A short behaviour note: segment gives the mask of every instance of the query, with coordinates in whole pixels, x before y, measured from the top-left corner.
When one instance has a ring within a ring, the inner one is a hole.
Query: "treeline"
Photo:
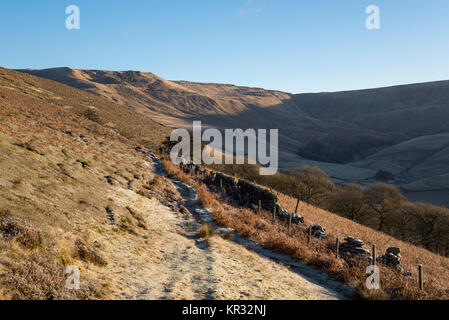
[[[398,239],[412,243],[444,256],[449,256],[449,208],[423,203],[413,203],[408,201],[395,186],[380,182],[368,187],[363,187],[357,184],[352,184],[341,186],[334,184],[325,172],[316,167],[304,166],[300,168],[290,169],[272,176],[260,176],[257,165],[215,165],[211,168],[216,170],[255,182],[293,197],[298,197],[303,201],[318,207],[332,212],[374,229],[381,231]]]

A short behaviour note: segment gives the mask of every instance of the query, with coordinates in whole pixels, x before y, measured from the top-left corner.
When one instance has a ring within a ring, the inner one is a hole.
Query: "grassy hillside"
[[[449,189],[446,152],[437,146],[448,132],[449,116],[449,82],[445,81],[363,90],[328,93],[304,94],[293,94],[256,88],[232,86],[227,84],[195,83],[184,81],[168,81],[150,73],[129,71],[123,72],[92,70],[74,70],[65,68],[42,70],[26,70],[22,71],[61,82],[105,97],[151,117],[161,123],[174,127],[190,127],[192,120],[202,120],[204,125],[220,128],[279,128],[280,167],[289,168],[313,163],[328,173],[335,182],[343,183],[358,182],[364,184],[374,183],[377,170],[388,171],[392,165],[393,177],[390,182],[402,187],[412,193],[411,198],[448,205],[437,193]],[[430,142],[424,155],[420,144]],[[401,164],[404,153],[407,158],[407,164]]]
[[[280,103],[282,99],[289,98],[288,94],[277,92],[269,92],[261,89],[245,88],[210,84],[206,86],[192,83],[168,81],[151,73],[135,71],[125,71],[81,70],[65,68],[55,68],[42,70],[20,70],[26,73],[53,80],[103,96],[111,101],[120,103],[140,113],[147,114],[161,123],[171,126],[189,126],[188,119],[192,117],[201,117],[205,115],[230,115],[244,112],[250,104],[269,106]]]
[[[164,161],[164,168],[171,175],[197,188],[199,201],[212,210],[212,215],[216,221],[237,231],[241,236],[249,238],[260,246],[290,255],[292,258],[307,262],[355,288],[361,297],[369,299],[447,299],[449,283],[449,258],[439,256],[423,248],[406,243],[384,233],[373,230],[348,219],[318,208],[303,202],[299,204],[298,213],[304,216],[306,225],[319,224],[325,228],[328,236],[326,240],[313,239],[309,243],[303,226],[293,225],[290,230],[286,223],[278,219],[273,222],[272,213],[263,211],[259,213],[256,207],[242,207],[231,197],[226,195],[215,186],[207,187],[201,179],[197,179],[183,172],[169,161]],[[411,276],[406,277],[392,268],[379,265],[380,269],[381,290],[368,291],[365,286],[366,276],[365,271],[369,263],[367,259],[359,258],[349,255],[341,254],[339,258],[335,258],[336,238],[343,239],[349,235],[363,240],[368,249],[375,243],[377,250],[377,254],[383,254],[388,247],[396,246],[401,248],[402,262],[405,269],[411,272]],[[279,204],[290,212],[294,212],[298,201],[294,198],[276,191],[279,198]],[[418,290],[417,279],[417,272],[418,264],[422,264],[425,271],[425,291]]]
[[[93,120],[108,127],[126,137],[140,142],[152,148],[158,147],[163,140],[170,134],[169,128],[165,127],[154,121],[150,117],[137,114],[132,110],[120,104],[111,102],[94,94],[91,94],[47,79],[30,76],[4,69],[0,69],[2,72],[2,81],[5,82],[4,87],[13,90],[20,91],[39,100],[71,111],[77,114],[91,115]],[[94,116],[98,113],[98,117]]]
[[[166,215],[180,197],[175,188],[164,178],[154,176],[142,155],[133,151],[137,142],[157,149],[166,136],[167,129],[141,114],[136,114],[127,107],[62,84],[5,69],[0,70],[0,298],[35,299],[80,298],[129,298],[139,294],[128,289],[138,289],[146,277],[155,281],[161,274],[164,259],[177,257],[175,239],[186,239],[169,227],[177,213]],[[330,236],[329,242],[322,245],[315,243],[311,250],[306,249],[299,232],[285,235],[285,225],[279,224],[269,225],[269,215],[261,220],[246,209],[239,210],[227,199],[209,195],[204,187],[198,185],[200,201],[203,205],[218,208],[215,217],[222,224],[228,224],[244,235],[261,244],[282,251],[319,267],[347,282],[358,281],[355,285],[359,285],[364,273],[345,262],[335,260],[328,254],[335,237],[350,235],[359,237],[369,244],[375,243],[381,253],[387,246],[398,245],[403,249],[403,265],[414,274],[410,281],[395,277],[391,271],[386,270],[386,292],[394,298],[444,298],[448,285],[449,259],[435,255],[424,249],[405,243],[344,218],[302,203],[299,209],[309,223],[319,223],[326,227]],[[79,292],[65,289],[65,265],[79,265],[84,279]],[[426,274],[426,292],[420,293],[414,288],[417,263],[423,263]],[[296,200],[279,193],[280,204],[292,211]],[[174,251],[169,253],[163,251],[167,242]],[[224,251],[222,240],[211,243],[218,243]],[[196,253],[202,252],[193,244]],[[187,250],[192,243],[184,243]]]
[[[131,138],[156,147],[163,136],[165,128],[142,116],[135,116],[124,107],[111,103],[91,94],[51,81],[0,68],[0,294],[0,298],[31,299],[85,298],[107,298],[112,296],[117,287],[112,285],[115,277],[102,275],[102,270],[119,258],[113,258],[113,243],[123,241],[133,244],[137,248],[148,246],[147,238],[152,234],[145,229],[140,216],[142,208],[148,205],[148,197],[139,195],[152,178],[148,170],[148,164],[134,152],[135,142]],[[83,280],[80,291],[66,291],[64,266],[74,264],[81,268]],[[111,226],[107,215],[114,216],[116,226]],[[86,110],[96,111],[86,114]]]
[[[198,239],[197,230],[198,223],[187,208],[180,191],[166,178],[154,173],[150,166],[152,162],[134,149],[141,132],[146,141],[157,147],[159,131],[164,129],[141,115],[135,117],[124,107],[61,84],[0,68],[0,299],[325,299],[341,297],[338,292],[316,283],[280,264],[269,260],[237,244],[217,236],[206,239]],[[81,274],[81,290],[66,290],[65,266],[78,266]],[[141,122],[149,126],[144,128],[137,127]]]

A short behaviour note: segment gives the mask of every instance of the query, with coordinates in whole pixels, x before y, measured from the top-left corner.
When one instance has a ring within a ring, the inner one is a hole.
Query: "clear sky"
[[[1,1],[0,8],[0,66],[11,68],[44,68],[66,66],[74,68],[149,71],[170,80],[183,80],[228,83],[282,90],[294,93],[344,90],[449,79],[449,0],[183,0],[39,0]],[[72,4],[78,5],[81,12],[81,29],[69,31],[65,27],[66,7]],[[365,27],[366,7],[373,4],[380,8],[380,30],[369,30]]]

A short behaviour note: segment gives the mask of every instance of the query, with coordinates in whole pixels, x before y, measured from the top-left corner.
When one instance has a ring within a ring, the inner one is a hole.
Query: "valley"
[[[354,293],[369,300],[378,297],[364,289],[366,260],[356,260],[349,255],[334,257],[335,238],[358,237],[368,245],[375,244],[381,253],[391,246],[400,247],[403,257],[402,266],[412,274],[405,277],[386,265],[381,271],[387,278],[381,298],[404,299],[444,299],[447,286],[448,258],[307,203],[276,191],[280,204],[289,212],[295,212],[295,206],[304,218],[306,226],[317,224],[324,225],[328,239],[308,241],[302,225],[290,228],[280,219],[272,220],[270,212],[257,212],[254,208],[241,206],[215,187],[205,185],[200,177],[186,175],[176,166],[165,160],[164,170],[170,178],[161,171],[159,156],[149,156],[136,151],[138,144],[155,153],[172,130],[152,120],[150,115],[97,95],[46,79],[0,68],[0,251],[0,299],[351,299]],[[82,279],[80,290],[71,292],[65,285],[65,268],[74,265],[81,269]],[[425,264],[427,290],[420,292],[415,284],[417,264]],[[213,232],[204,230],[206,224],[211,224]],[[366,169],[361,169],[351,175],[364,174]],[[444,149],[444,143],[435,145]]]
[[[449,81],[443,81],[364,90],[327,93],[293,94],[283,92],[224,84],[202,83],[183,81],[169,81],[150,73],[134,71],[79,70],[66,68],[56,68],[41,70],[20,70],[23,72],[50,79],[99,95],[113,102],[117,102],[160,123],[173,128],[191,128],[193,120],[201,120],[204,127],[223,129],[230,128],[279,128],[279,168],[290,168],[305,165],[317,166],[326,172],[334,182],[344,184],[352,182],[369,185],[374,182],[379,171],[388,171],[392,176],[387,182],[397,185],[414,200],[449,206],[449,198],[436,196],[449,189],[449,169],[446,164],[449,157],[447,153],[449,126]]]

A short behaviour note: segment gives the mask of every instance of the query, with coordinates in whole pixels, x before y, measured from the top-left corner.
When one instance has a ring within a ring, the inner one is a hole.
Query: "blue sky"
[[[449,1],[445,0],[183,0],[73,0],[33,1],[18,0],[13,2],[2,1],[0,5],[0,66],[11,68],[43,68],[65,66],[76,68],[149,71],[168,79],[228,83],[282,90],[295,93],[345,90],[449,79]],[[65,27],[65,8],[72,4],[78,5],[81,12],[81,29],[69,31]],[[365,8],[372,3],[380,7],[381,30],[369,30],[365,28]]]

